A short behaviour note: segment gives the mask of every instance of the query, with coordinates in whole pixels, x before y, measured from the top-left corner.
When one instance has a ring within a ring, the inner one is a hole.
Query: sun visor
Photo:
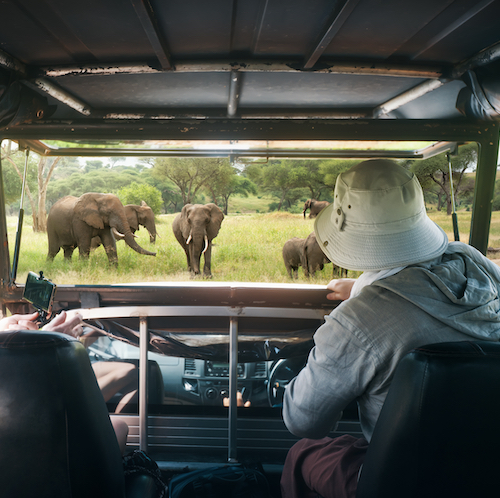
[[[496,75],[489,74],[485,75],[477,74],[473,71],[467,71],[462,78],[467,86],[460,91],[457,99],[456,106],[457,110],[467,117],[484,120],[500,120],[500,77],[498,72]]]

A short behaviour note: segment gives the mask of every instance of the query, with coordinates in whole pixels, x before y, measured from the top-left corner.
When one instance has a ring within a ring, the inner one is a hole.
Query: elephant
[[[204,205],[200,204],[186,204],[174,220],[172,225],[173,233],[186,254],[188,267],[192,274],[196,275],[200,274],[200,259],[202,254],[204,254],[204,268],[203,273],[205,277],[211,277],[211,259],[212,241],[218,234],[224,215],[218,206],[213,203]]]
[[[304,247],[305,239],[297,237],[294,237],[285,242],[283,248],[282,253],[285,266],[290,278],[298,279],[298,268],[302,263],[302,258]]]
[[[308,208],[310,210],[309,217],[310,219],[317,217],[320,211],[326,207],[330,204],[328,201],[318,201],[314,199],[309,199],[305,202],[304,207],[303,213],[304,219],[306,216],[306,212]]]
[[[144,226],[148,231],[150,238],[150,243],[154,244],[156,240],[157,234],[155,222],[155,214],[145,201],[141,201],[141,205],[128,204],[124,206],[125,211],[132,235],[138,230],[140,225]],[[100,237],[92,237],[91,248],[92,249],[99,247],[102,243]],[[116,240],[122,240],[124,237],[118,237],[114,233]]]
[[[74,249],[78,246],[80,258],[89,258],[92,237],[99,236],[103,243],[109,262],[116,265],[118,261],[114,233],[117,238],[123,237],[126,243],[138,253],[155,257],[156,253],[145,250],[137,244],[131,231],[124,208],[118,197],[112,194],[92,193],[86,193],[80,197],[66,196],[56,202],[50,210],[47,221],[48,245],[48,259],[52,261],[62,246],[65,259],[71,259]]]
[[[321,249],[317,241],[315,233],[313,232],[305,239],[302,260],[301,264],[302,264],[305,276],[309,278],[309,276],[315,276],[315,272],[323,270],[325,264],[327,264],[331,262],[326,256],[324,252]],[[340,268],[333,264],[333,275],[337,274],[337,275],[341,276],[345,275],[347,278],[347,270]]]

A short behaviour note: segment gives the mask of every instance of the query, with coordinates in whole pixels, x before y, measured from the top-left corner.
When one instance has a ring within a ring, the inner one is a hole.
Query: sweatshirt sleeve
[[[314,336],[315,345],[311,351],[306,365],[302,371],[290,382],[285,391],[283,406],[283,416],[285,424],[290,432],[296,436],[317,439],[324,437],[334,428],[342,415],[342,410],[351,402],[363,394],[376,373],[371,356],[369,347],[356,332],[341,324],[331,315],[326,317],[326,322],[316,332]]]

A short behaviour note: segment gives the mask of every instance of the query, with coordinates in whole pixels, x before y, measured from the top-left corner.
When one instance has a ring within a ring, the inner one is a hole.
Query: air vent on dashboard
[[[264,362],[260,362],[255,364],[255,377],[263,378],[267,376],[266,369],[266,363]]]
[[[196,362],[195,359],[187,358],[184,361],[184,373],[187,375],[195,375],[197,370],[196,366]]]

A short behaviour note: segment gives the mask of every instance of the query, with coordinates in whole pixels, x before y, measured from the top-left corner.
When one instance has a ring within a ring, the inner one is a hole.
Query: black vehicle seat
[[[0,487],[2,496],[21,498],[43,497],[72,498],[118,498],[139,496],[143,498],[155,496],[155,486],[150,476],[139,476],[137,481],[125,481],[121,455],[111,422],[86,351],[81,343],[63,334],[38,331],[0,332],[0,467]]]
[[[406,355],[399,364],[371,440],[358,485],[357,498],[408,498],[412,497],[439,498],[447,497],[460,498],[499,496],[500,490],[498,471],[500,463],[500,344],[486,341],[434,344],[416,349]]]

